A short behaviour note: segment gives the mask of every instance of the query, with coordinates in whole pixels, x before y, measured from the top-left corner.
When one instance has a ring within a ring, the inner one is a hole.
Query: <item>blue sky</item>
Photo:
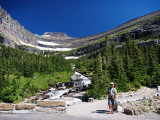
[[[150,13],[155,11],[160,10],[160,0],[0,0],[0,5],[15,19],[28,30],[35,34],[41,35],[45,32],[63,32],[67,34],[72,37],[82,37],[88,35],[100,33],[114,28],[123,23],[134,18]]]

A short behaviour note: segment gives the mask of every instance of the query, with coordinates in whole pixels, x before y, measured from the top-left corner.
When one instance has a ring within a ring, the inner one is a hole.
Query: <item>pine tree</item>
[[[106,87],[107,81],[107,80],[104,74],[103,75],[102,66],[102,61],[101,54],[99,53],[96,60],[95,60],[94,64],[94,68],[93,75],[91,83],[91,88],[87,91],[87,95],[88,97],[99,98],[105,96],[106,96],[106,92],[107,86]]]
[[[123,62],[122,57],[119,56],[118,59],[118,82],[117,80],[118,90],[121,91],[125,91],[126,92],[130,90],[132,88],[130,88],[128,79],[124,68],[123,67]]]

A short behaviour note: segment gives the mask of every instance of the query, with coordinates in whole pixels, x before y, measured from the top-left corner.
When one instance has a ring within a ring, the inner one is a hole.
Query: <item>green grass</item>
[[[147,101],[151,104],[152,103],[152,99],[150,99]]]
[[[39,50],[35,47],[34,47],[26,45],[17,45],[25,48],[33,48],[37,50]]]
[[[122,104],[118,104],[122,107],[124,105]]]
[[[32,80],[34,81],[31,81],[35,84],[36,84],[38,85],[39,89],[46,89],[48,86],[48,84],[54,85],[56,81],[57,82],[65,82],[70,81],[70,78],[73,73],[62,72],[60,73],[57,72],[55,73],[52,75],[53,74],[47,75],[42,75],[36,74],[36,78]],[[39,83],[37,84],[37,82],[38,80]]]
[[[144,112],[147,112],[146,108],[142,108],[143,113]]]
[[[36,73],[34,74],[34,78],[26,78],[22,76],[20,76],[20,79],[17,79],[17,76],[13,75],[13,74],[9,76],[10,80],[13,81],[11,80],[15,79],[17,84],[18,84],[17,93],[18,94],[16,94],[18,98],[14,103],[18,103],[24,100],[24,98],[31,98],[29,97],[36,95],[34,94],[40,90],[47,90],[49,85],[54,85],[56,81],[57,82],[65,82],[70,81],[70,78],[72,74],[73,76],[73,72],[56,72],[53,74],[46,75],[42,75],[38,73]],[[24,89],[25,87],[25,91]]]
[[[151,102],[150,104],[149,102],[148,106],[152,106]]]
[[[150,108],[151,111],[154,109]]]

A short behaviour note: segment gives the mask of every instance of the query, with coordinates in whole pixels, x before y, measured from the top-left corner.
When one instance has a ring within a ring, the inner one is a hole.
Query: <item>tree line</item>
[[[54,72],[70,72],[72,71],[71,64],[69,61],[65,60],[63,56],[56,55],[53,53],[49,53],[48,51],[45,55],[41,52],[40,54],[33,54],[23,51],[2,45],[0,43],[0,100],[7,102],[12,102],[18,99],[17,97],[20,96],[25,97],[23,93],[26,92],[27,89],[29,89],[29,91],[33,93],[37,92],[37,90],[34,85],[30,86],[30,82],[27,82],[24,86],[23,90],[18,94],[20,79],[21,76],[28,78],[32,78],[37,77],[33,75],[36,73],[40,73],[41,75],[54,74]],[[10,75],[16,76],[16,78],[10,78]]]
[[[119,92],[126,92],[130,90],[136,90],[142,86],[140,85],[143,85],[153,87],[157,87],[160,83],[160,46],[157,44],[153,44],[155,43],[148,45],[143,44],[140,46],[138,46],[135,41],[130,38],[129,34],[127,34],[126,37],[125,42],[120,46],[119,47],[114,44],[116,43],[110,43],[109,39],[106,35],[105,42],[105,48],[103,48],[99,51],[97,51],[76,61],[76,66],[81,69],[81,72],[90,72],[90,75],[92,75],[92,79],[91,81],[92,83],[89,90],[87,92],[86,97],[90,97],[97,98],[106,97],[106,92],[109,86],[111,81],[115,83],[116,87]]]

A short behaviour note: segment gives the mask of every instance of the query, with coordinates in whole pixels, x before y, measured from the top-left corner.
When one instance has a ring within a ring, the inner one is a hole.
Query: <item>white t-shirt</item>
[[[113,98],[113,100],[116,93],[117,95],[117,90],[115,88],[111,88],[111,86],[108,90],[108,94],[112,95],[107,97],[109,98]]]

